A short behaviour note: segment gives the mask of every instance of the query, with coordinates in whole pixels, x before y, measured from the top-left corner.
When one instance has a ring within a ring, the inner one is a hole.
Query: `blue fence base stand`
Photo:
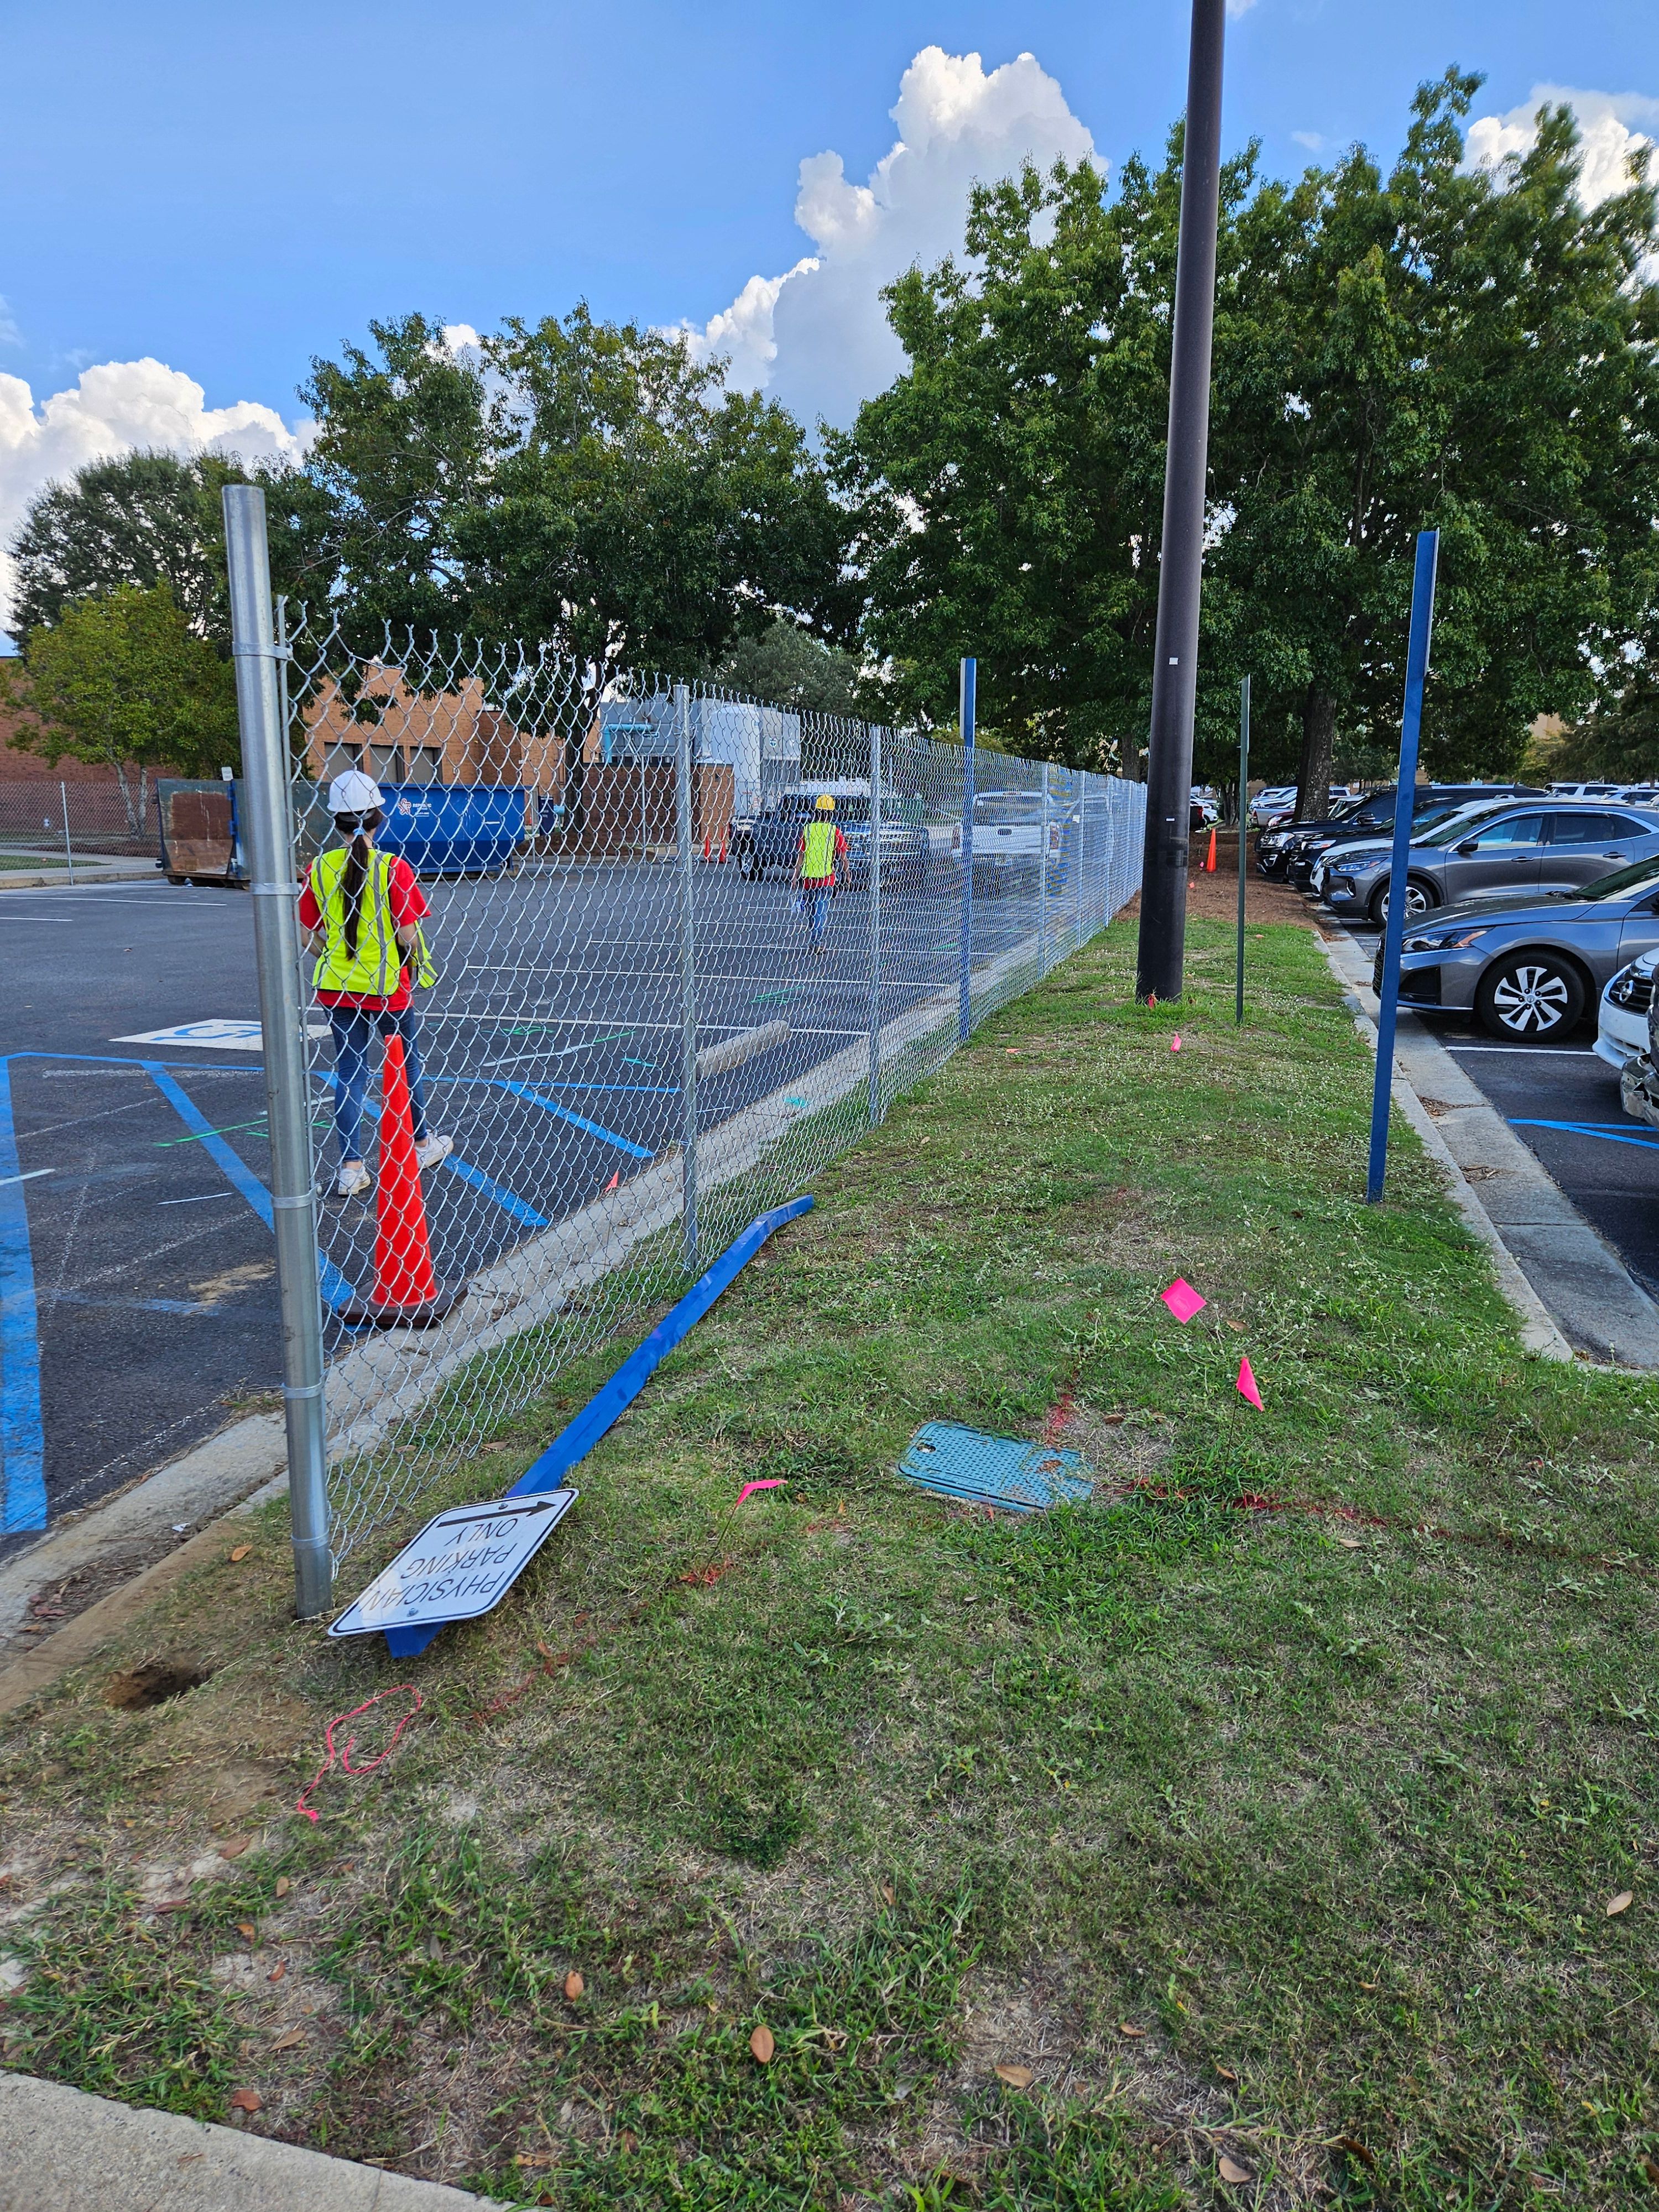
[[[682,1340],[775,1231],[813,1207],[812,1195],[805,1194],[757,1218],[671,1310],[506,1495],[525,1496],[562,1488],[570,1469],[589,1453],[639,1394],[659,1364]],[[446,1623],[383,1631],[392,1657],[412,1656],[424,1650]]]

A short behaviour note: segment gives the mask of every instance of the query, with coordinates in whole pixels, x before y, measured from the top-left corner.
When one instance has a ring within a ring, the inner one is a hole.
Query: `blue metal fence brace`
[[[975,734],[976,714],[976,659],[964,657],[960,663],[960,724],[963,750],[963,811],[961,834],[961,906],[959,1004],[958,1041],[965,1043],[971,1035],[971,988],[973,878],[975,787]]]
[[[566,1476],[595,1446],[638,1395],[664,1358],[674,1349],[777,1229],[811,1209],[816,1201],[808,1194],[757,1218],[672,1309],[505,1495],[509,1498],[552,1492],[564,1486]],[[446,1622],[384,1630],[392,1656],[410,1656],[425,1649]]]
[[[1413,596],[1379,1007],[1377,1048],[1366,1195],[1368,1204],[1380,1200],[1385,1178],[1401,949],[1406,917],[1409,863],[1423,699],[1429,658],[1437,568],[1438,532],[1427,530],[1418,535]]]

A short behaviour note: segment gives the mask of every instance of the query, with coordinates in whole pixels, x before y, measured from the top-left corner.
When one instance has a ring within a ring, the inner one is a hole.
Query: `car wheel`
[[[757,880],[763,875],[763,869],[753,848],[750,846],[742,849],[738,857],[739,870],[744,879]]]
[[[1431,885],[1419,878],[1408,878],[1406,901],[1406,921],[1409,925],[1440,902]],[[1389,904],[1388,883],[1386,878],[1373,893],[1370,904],[1370,917],[1374,924],[1380,927],[1386,922]]]
[[[1477,994],[1477,1010],[1488,1032],[1507,1042],[1539,1042],[1571,1032],[1583,1015],[1586,1000],[1584,981],[1577,967],[1561,957],[1541,950],[1523,950],[1496,960],[1482,977]]]

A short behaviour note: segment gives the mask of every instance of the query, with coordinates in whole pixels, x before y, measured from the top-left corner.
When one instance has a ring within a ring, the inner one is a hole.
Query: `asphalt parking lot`
[[[252,1407],[274,1403],[281,1355],[250,900],[233,891],[150,885],[10,892],[0,899],[0,1291],[3,1291],[3,1548],[150,1472]],[[510,880],[427,884],[441,982],[420,1004],[430,1124],[454,1137],[453,1157],[422,1178],[437,1273],[458,1282],[653,1159],[680,1135],[681,976],[678,877],[669,866],[620,864],[531,872]],[[824,952],[812,955],[784,883],[748,884],[730,869],[697,872],[696,892],[700,1048],[786,1022],[784,1039],[698,1084],[698,1125],[708,1127],[869,1033],[868,896],[851,890],[836,902]],[[953,891],[885,902],[880,1019],[952,986],[958,963],[959,908]],[[337,1313],[373,1280],[373,1194],[324,1203],[325,1323],[337,1345],[345,1334]],[[987,959],[1032,930],[1034,899],[980,897],[975,905],[975,961]],[[312,1106],[325,1190],[332,1183],[331,1054],[319,1044]],[[136,1042],[144,1033],[205,1022],[256,1024],[221,1048],[186,1036]]]
[[[1503,1046],[1470,1017],[1446,1014],[1425,1016],[1423,1024],[1449,1051],[1589,1222],[1618,1251],[1635,1279],[1659,1299],[1659,1131],[1630,1119],[1622,1110],[1618,1077],[1594,1052],[1595,1014],[1594,1006],[1573,1036],[1555,1047]],[[1378,940],[1376,932],[1352,931],[1370,960]]]

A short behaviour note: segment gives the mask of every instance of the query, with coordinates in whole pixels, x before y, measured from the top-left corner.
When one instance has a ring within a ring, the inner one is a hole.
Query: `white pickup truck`
[[[973,876],[975,890],[993,892],[1036,879],[1044,846],[1044,803],[1040,793],[982,790],[975,794],[973,838]],[[1047,862],[1050,889],[1056,887],[1076,837],[1076,806],[1051,796],[1047,805]],[[962,832],[958,824],[952,836],[953,855],[960,864]]]

